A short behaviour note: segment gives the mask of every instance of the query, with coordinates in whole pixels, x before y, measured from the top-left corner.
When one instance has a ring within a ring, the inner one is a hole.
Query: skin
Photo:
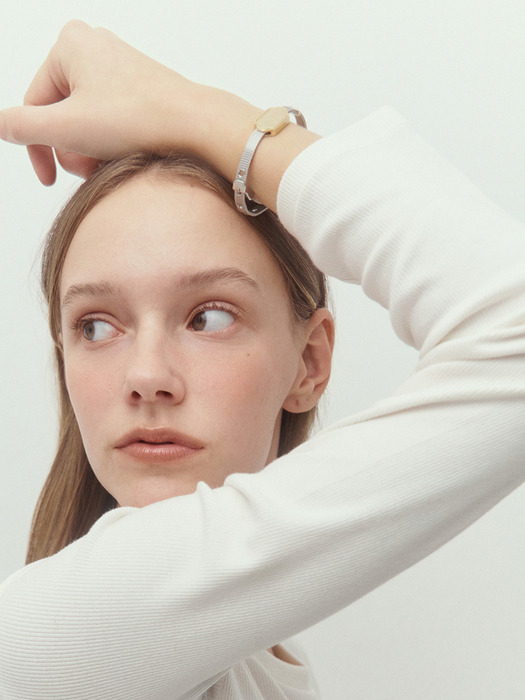
[[[42,182],[47,185],[54,183],[56,172],[55,157],[65,169],[84,177],[91,172],[98,162],[139,150],[153,150],[162,154],[175,150],[201,157],[232,183],[245,144],[263,110],[228,92],[192,82],[134,49],[106,29],[90,27],[82,21],[72,21],[65,26],[26,93],[23,106],[0,110],[0,138],[27,146],[34,169]],[[276,136],[264,138],[257,150],[250,169],[249,188],[256,198],[275,212],[278,187],[284,171],[299,153],[320,137],[292,123]]]
[[[90,463],[98,479],[121,505],[143,506],[165,498],[193,492],[200,480],[216,488],[233,472],[257,472],[276,457],[282,408],[292,411],[310,410],[328,382],[332,326],[328,310],[318,310],[306,325],[294,320],[281,273],[268,249],[246,222],[214,194],[183,179],[172,182],[150,176],[137,178],[106,197],[83,219],[67,254],[61,279],[62,317],[62,337],[67,385]],[[191,449],[183,444],[180,452],[167,459],[157,444],[144,455],[139,447],[122,448],[122,437],[137,428],[168,428],[191,438]],[[234,277],[188,283],[188,275],[232,268],[242,272]],[[111,283],[112,290],[99,287]]]

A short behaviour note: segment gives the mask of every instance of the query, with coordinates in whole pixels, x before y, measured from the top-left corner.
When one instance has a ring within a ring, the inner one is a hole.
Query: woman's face
[[[96,205],[83,220],[68,251],[61,278],[62,330],[66,381],[89,461],[99,481],[121,505],[143,506],[162,499],[193,492],[199,480],[218,487],[231,472],[258,472],[277,455],[281,409],[295,402],[294,392],[302,373],[303,327],[294,320],[284,282],[272,255],[250,226],[214,194],[184,179],[171,181],[144,175],[119,188]]]

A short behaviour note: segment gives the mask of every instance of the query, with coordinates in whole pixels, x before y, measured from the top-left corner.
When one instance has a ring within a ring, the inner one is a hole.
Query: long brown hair
[[[59,289],[61,273],[68,248],[81,221],[96,204],[121,185],[141,175],[148,174],[169,179],[185,177],[214,192],[234,208],[231,185],[201,161],[175,154],[166,157],[139,152],[105,164],[80,186],[56,218],[45,242],[42,264],[42,290],[48,305],[50,330],[55,344],[55,356],[60,402],[60,417],[57,453],[35,509],[27,554],[27,563],[52,555],[87,532],[102,514],[116,506],[116,501],[97,480],[89,464],[65,383],[64,364],[60,340],[60,302]],[[326,281],[299,243],[283,228],[274,213],[266,212],[261,216],[249,219],[250,224],[270,249],[283,275],[293,311],[298,320],[307,321],[316,309],[326,306]],[[295,414],[283,411],[278,454],[283,455],[301,443],[307,438],[316,414],[315,408],[308,412]]]

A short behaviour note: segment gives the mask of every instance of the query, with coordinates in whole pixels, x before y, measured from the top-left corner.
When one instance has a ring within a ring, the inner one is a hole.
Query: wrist
[[[238,165],[247,141],[255,127],[255,122],[264,110],[253,105],[231,93],[214,88],[186,81],[183,100],[173,101],[167,111],[164,120],[163,152],[177,149],[200,158],[208,163],[232,184],[235,179]],[[266,206],[275,211],[278,187],[282,176],[288,166],[299,153],[319,137],[303,128],[291,123],[276,136],[262,141],[255,154],[250,169],[248,187],[256,198]],[[178,82],[178,95],[182,93]]]
[[[231,93],[189,81],[171,70],[166,81],[155,91],[161,104],[151,105],[149,112],[158,115],[158,123],[152,126],[152,143],[155,149],[165,153],[176,150],[201,158],[207,162],[222,175],[230,181],[234,179],[239,154],[242,150],[245,140],[253,129],[253,122],[262,111]]]
[[[202,127],[204,131],[199,146],[199,150],[195,154],[207,161],[231,183],[235,180],[240,159],[247,142],[255,127],[255,122],[265,110],[250,104],[233,94],[210,88],[203,88],[212,92],[205,94],[202,104]],[[250,166],[248,185],[251,194],[266,207],[276,211],[277,192],[282,176],[287,168],[299,153],[319,138],[319,136],[292,122],[274,137],[263,139],[257,149]]]
[[[267,109],[256,119],[255,127],[246,143],[240,160],[237,167],[236,175],[233,185],[235,204],[240,213],[251,216],[257,216],[266,211],[267,207],[254,197],[253,193],[249,193],[247,183],[250,176],[251,165],[258,147],[265,136],[273,137],[279,135],[290,123],[290,115],[293,115],[297,125],[306,128],[306,122],[301,112],[297,108],[281,106]]]
[[[262,110],[231,93],[213,88],[199,86],[196,96],[198,105],[195,119],[197,123],[195,128],[199,135],[195,142],[194,154],[205,160],[230,182],[234,180],[240,155],[249,136],[253,129],[253,125]]]

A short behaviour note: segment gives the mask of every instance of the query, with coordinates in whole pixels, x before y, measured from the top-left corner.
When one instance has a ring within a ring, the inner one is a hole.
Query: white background
[[[50,0],[42,2],[0,0],[0,103],[2,107],[20,103],[25,89],[65,21],[74,17],[109,28],[140,49],[195,80],[230,89],[262,107],[285,103],[301,107],[312,129],[326,135],[389,103],[402,112],[435,146],[505,208],[525,220],[525,2],[519,0],[333,0],[297,2],[293,0],[147,0]],[[343,612],[301,635],[312,661],[325,700],[439,700],[516,700],[525,698],[524,508],[525,493],[522,488],[451,544]],[[50,347],[38,290],[38,246],[55,213],[76,180],[61,173],[57,186],[46,190],[35,180],[23,149],[0,143],[1,386],[0,580],[22,565],[31,512],[52,456],[55,437],[55,406]],[[393,336],[386,313],[364,298],[359,289],[335,287],[339,341],[325,422],[362,407],[388,392],[410,372],[416,355]]]

